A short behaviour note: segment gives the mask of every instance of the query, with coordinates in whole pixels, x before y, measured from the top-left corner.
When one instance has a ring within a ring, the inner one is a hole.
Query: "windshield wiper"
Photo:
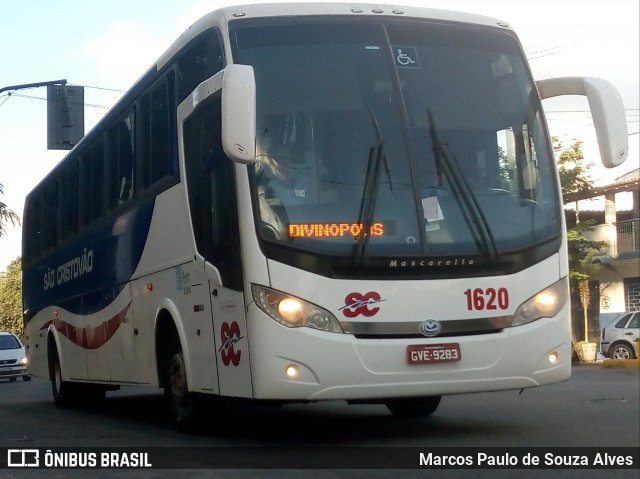
[[[448,144],[441,142],[438,136],[433,115],[431,109],[427,109],[429,128],[434,153],[439,186],[442,186],[442,176],[446,177],[451,187],[452,192],[462,207],[463,216],[471,231],[476,233],[476,242],[479,247],[490,255],[493,260],[499,260],[499,253],[489,224],[463,172],[450,149]]]
[[[362,226],[353,248],[353,256],[355,264],[361,264],[367,246],[370,238],[370,233],[374,218],[375,207],[378,193],[380,169],[381,162],[383,164],[387,177],[390,190],[393,189],[390,171],[385,152],[385,142],[381,135],[378,123],[369,105],[367,105],[370,117],[372,122],[376,137],[374,144],[370,149],[358,218],[358,223]]]

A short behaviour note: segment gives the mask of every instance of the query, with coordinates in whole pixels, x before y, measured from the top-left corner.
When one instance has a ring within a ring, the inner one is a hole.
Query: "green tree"
[[[600,241],[592,241],[585,238],[584,233],[587,229],[594,225],[595,221],[587,221],[578,223],[567,231],[568,239],[569,269],[569,279],[573,287],[577,289],[583,309],[584,335],[583,342],[589,342],[588,331],[588,320],[587,311],[591,301],[589,285],[589,279],[603,268],[603,264],[594,262],[595,257],[604,253],[607,243]]]
[[[561,186],[563,194],[582,192],[587,191],[593,188],[593,182],[588,175],[588,171],[593,165],[593,163],[584,163],[584,155],[581,149],[583,142],[572,138],[573,143],[567,146],[559,138],[554,136],[552,139],[553,147],[559,172]]]
[[[10,222],[14,225],[20,221],[18,216],[15,212],[8,208],[6,204],[0,201],[0,236],[6,234],[5,223]],[[0,194],[4,193],[3,192],[3,186],[4,185],[0,184]]]
[[[606,242],[588,240],[585,236],[585,231],[594,225],[595,221],[588,221],[580,222],[578,217],[575,225],[568,229],[569,278],[573,290],[578,291],[583,310],[584,332],[584,342],[589,342],[587,310],[591,300],[588,279],[603,268],[602,264],[593,262],[595,257],[603,254],[606,247]],[[567,146],[557,137],[552,137],[553,147],[558,167],[561,186],[563,195],[587,191],[593,188],[593,181],[588,175],[588,171],[594,163],[585,163],[581,147],[583,143],[573,138],[571,144]]]
[[[0,330],[10,331],[22,338],[23,336],[23,328],[22,305],[21,290],[22,282],[21,259],[17,258],[8,265],[5,278],[0,278]]]

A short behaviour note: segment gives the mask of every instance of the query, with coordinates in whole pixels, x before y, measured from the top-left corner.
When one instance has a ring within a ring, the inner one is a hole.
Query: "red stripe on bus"
[[[98,349],[109,341],[124,322],[126,314],[131,304],[130,302],[123,310],[108,320],[97,326],[88,326],[82,327],[74,326],[60,319],[53,319],[44,324],[41,330],[47,329],[51,324],[64,336],[77,345],[85,349]]]

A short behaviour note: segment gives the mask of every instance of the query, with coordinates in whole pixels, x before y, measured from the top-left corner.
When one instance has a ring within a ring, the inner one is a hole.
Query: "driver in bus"
[[[292,166],[291,155],[286,147],[280,147],[277,152],[258,155],[256,163],[256,173],[258,177],[258,184],[263,186],[266,197],[285,206],[304,204],[307,196],[307,190],[305,186],[304,176]]]
[[[294,198],[295,178],[290,167],[290,157],[284,149],[276,153],[271,151],[269,138],[263,138],[259,143],[259,150],[256,156],[255,173],[261,221],[262,221],[263,233],[268,237],[272,236],[277,239],[284,239],[287,235],[287,226],[289,222],[285,206],[292,204],[290,200]]]

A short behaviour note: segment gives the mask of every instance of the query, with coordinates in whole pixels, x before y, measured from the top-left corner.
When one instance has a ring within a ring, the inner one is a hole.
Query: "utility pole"
[[[70,150],[84,135],[84,88],[80,86],[68,86],[66,79],[52,81],[13,85],[0,88],[0,93],[7,91],[12,92],[16,90],[43,87],[47,87],[47,149]],[[71,103],[80,104],[79,108],[72,107]],[[69,101],[69,96],[74,96],[74,102]]]

